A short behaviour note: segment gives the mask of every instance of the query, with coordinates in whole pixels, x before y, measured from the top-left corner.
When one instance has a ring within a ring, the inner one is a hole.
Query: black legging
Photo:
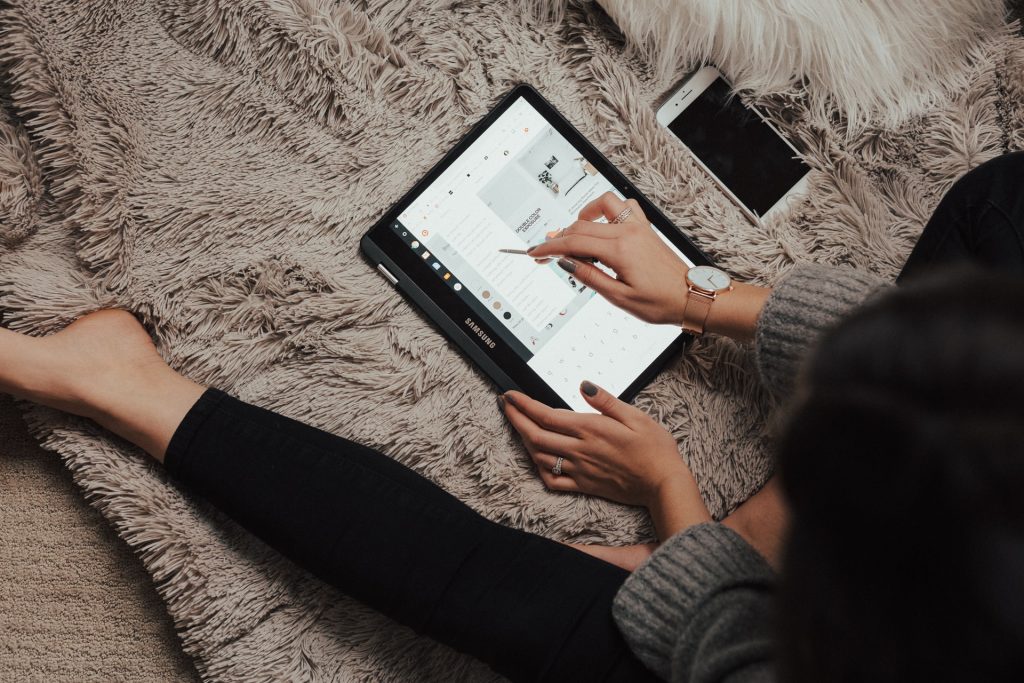
[[[173,436],[166,457],[167,470],[285,555],[352,596],[424,634],[478,658],[513,680],[645,681],[655,679],[629,651],[611,618],[611,602],[628,572],[553,541],[489,521],[424,478],[376,451],[209,389],[190,410]],[[1024,192],[1024,153],[992,161],[969,174],[951,190],[928,225],[901,278],[930,264],[972,258],[1000,267],[1024,271]]]
[[[899,277],[900,283],[932,270],[956,263],[971,262],[986,268],[1024,275],[1024,151],[999,156],[969,172],[955,184],[940,203],[915,246]]]
[[[210,389],[189,410],[172,439],[165,456],[166,469],[283,554],[355,598],[426,635],[476,657],[512,680],[591,681],[640,681],[656,679],[629,651],[611,618],[610,604],[628,572],[554,541],[491,522],[426,479],[376,451]]]

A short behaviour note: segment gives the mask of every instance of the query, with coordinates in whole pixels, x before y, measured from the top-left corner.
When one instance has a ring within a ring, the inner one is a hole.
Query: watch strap
[[[687,297],[687,301],[684,309],[682,326],[683,330],[697,336],[703,335],[712,304],[716,297],[715,293],[708,293],[690,286]]]

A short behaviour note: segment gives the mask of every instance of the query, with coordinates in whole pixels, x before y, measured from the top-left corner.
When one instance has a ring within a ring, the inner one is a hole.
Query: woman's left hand
[[[675,488],[680,481],[693,481],[688,467],[680,456],[676,442],[671,434],[649,416],[589,382],[581,384],[581,395],[601,414],[588,414],[549,407],[519,392],[511,391],[504,394],[504,413],[520,435],[546,486],[551,490],[587,493],[623,503],[648,507],[655,506],[668,488]],[[560,476],[552,473],[560,456],[562,460]]]

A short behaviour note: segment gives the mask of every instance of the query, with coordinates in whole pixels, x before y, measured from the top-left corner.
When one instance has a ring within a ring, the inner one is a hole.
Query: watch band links
[[[687,301],[684,309],[682,327],[684,331],[699,336],[703,335],[712,304],[716,297],[715,293],[709,293],[699,290],[691,286],[688,291]]]

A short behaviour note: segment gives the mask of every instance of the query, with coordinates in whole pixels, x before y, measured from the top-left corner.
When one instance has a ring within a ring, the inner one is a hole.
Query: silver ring
[[[618,224],[623,222],[630,216],[632,212],[631,208],[627,206],[623,211],[618,214],[612,222],[614,224]]]
[[[557,458],[555,465],[551,469],[552,474],[556,476],[562,476],[562,464],[565,458],[561,456]]]

